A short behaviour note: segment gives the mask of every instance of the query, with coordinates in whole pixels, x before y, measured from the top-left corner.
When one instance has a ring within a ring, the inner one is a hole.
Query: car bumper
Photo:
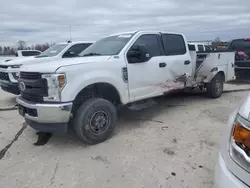
[[[215,173],[215,179],[214,188],[249,188],[249,186],[248,186],[241,181],[234,175],[229,171],[226,165],[224,160],[220,153],[219,157],[218,164],[217,162]]]
[[[18,85],[17,83],[13,83],[9,81],[0,81],[1,83],[1,89],[7,92],[17,95],[21,94],[20,93],[18,86]]]
[[[25,100],[20,96],[18,96],[16,100],[19,106],[19,114],[23,116],[25,119],[28,125],[39,131],[46,132],[63,132],[63,133],[67,131],[67,125],[70,119],[72,106],[73,102],[63,103],[43,104],[39,104]]]

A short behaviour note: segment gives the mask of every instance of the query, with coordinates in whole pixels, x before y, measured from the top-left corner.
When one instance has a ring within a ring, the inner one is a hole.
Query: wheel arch
[[[97,97],[105,99],[109,101],[116,106],[121,105],[122,103],[121,96],[117,88],[113,85],[109,83],[105,82],[98,82],[96,83],[90,84],[85,87],[81,90],[79,91],[75,98],[73,102],[73,106],[72,113],[74,114],[81,104],[85,101],[91,98],[97,98]]]

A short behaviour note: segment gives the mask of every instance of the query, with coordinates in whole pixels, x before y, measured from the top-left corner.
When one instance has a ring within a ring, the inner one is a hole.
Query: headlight
[[[19,67],[23,64],[19,64],[17,65],[12,65],[9,67],[14,68],[21,68]]]
[[[64,74],[44,74],[43,73],[42,78],[47,79],[48,92],[48,96],[46,97],[44,97],[44,101],[60,101],[61,99],[61,92],[66,84],[66,75]]]
[[[15,80],[19,80],[18,79],[20,76],[20,72],[15,72],[17,73],[12,73],[13,76]]]
[[[240,145],[243,145],[241,146],[250,150],[250,122],[249,122],[243,118],[239,115],[238,115],[235,121],[234,126],[233,132],[232,134],[232,138],[234,142]]]
[[[233,160],[239,165],[246,170],[250,172],[250,122],[242,117],[238,114],[236,117],[233,128],[231,137],[230,146],[230,154]]]

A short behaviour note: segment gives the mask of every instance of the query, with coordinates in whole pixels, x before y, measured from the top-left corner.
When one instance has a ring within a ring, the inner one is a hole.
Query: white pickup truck
[[[182,34],[163,32],[150,32],[139,31],[112,35],[104,38],[96,42],[80,54],[78,58],[70,59],[62,59],[47,63],[25,65],[21,67],[20,73],[19,86],[22,94],[16,98],[19,105],[19,114],[23,116],[28,124],[35,129],[44,132],[66,132],[70,125],[72,125],[78,137],[82,140],[89,144],[96,144],[109,138],[115,128],[117,115],[116,108],[119,105],[129,105],[141,100],[163,95],[172,91],[198,87],[207,89],[208,95],[214,98],[220,97],[223,91],[223,82],[234,79],[234,52],[214,53],[202,53],[197,55],[195,50],[189,48],[188,44],[185,38]]]
[[[79,53],[86,49],[88,47],[94,42],[90,41],[74,41],[76,42],[60,43],[52,46],[48,49],[40,54],[34,57],[25,58],[17,59],[10,61],[5,61],[1,63],[0,64],[0,83],[2,90],[3,90],[10,93],[18,95],[20,92],[18,86],[19,71],[20,67],[21,66],[25,64],[31,64],[44,62],[48,62],[54,60],[65,58],[68,58],[77,57]]]
[[[41,51],[37,50],[18,50],[15,54],[15,56],[11,57],[8,58],[3,61],[6,62],[21,58],[24,58],[33,57],[41,54]]]

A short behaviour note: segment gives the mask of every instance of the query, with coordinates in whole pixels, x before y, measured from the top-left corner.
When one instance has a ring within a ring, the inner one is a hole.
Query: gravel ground
[[[123,109],[119,110],[119,118],[116,130],[112,138],[106,142],[93,146],[89,146],[82,143],[71,133],[67,135],[53,135],[49,142],[43,146],[33,146],[37,139],[36,131],[25,125],[23,119],[18,115],[16,110],[2,111],[3,109],[12,107],[15,103],[15,97],[0,90],[0,188],[16,187],[39,188],[58,187],[83,188],[128,188],[150,188],[154,187],[165,188],[171,187],[176,188],[183,187],[188,188],[209,188],[213,186],[213,175],[223,129],[230,114],[247,94],[246,89],[250,88],[250,85],[243,84],[239,85],[234,84],[225,86],[226,91],[220,99],[210,99],[201,94],[181,94],[155,99],[149,107],[138,111]]]

